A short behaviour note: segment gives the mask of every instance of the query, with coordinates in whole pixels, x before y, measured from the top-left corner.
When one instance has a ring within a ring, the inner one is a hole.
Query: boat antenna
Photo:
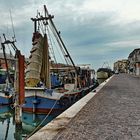
[[[15,42],[16,42],[16,38],[15,34],[14,25],[13,21],[12,14],[11,10],[9,10],[10,14],[10,17],[12,25],[13,35],[15,36],[12,37],[14,41]]]

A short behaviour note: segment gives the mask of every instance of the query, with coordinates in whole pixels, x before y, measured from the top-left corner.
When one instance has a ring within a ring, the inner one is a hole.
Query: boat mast
[[[31,19],[34,23],[34,33],[37,33],[38,31],[38,29],[37,29],[40,24],[41,21],[46,28],[46,25],[50,25],[51,27],[51,29],[54,35],[55,36],[61,50],[67,63],[68,64],[70,65],[68,66],[73,66],[75,71],[75,72],[74,76],[73,73],[71,73],[74,78],[75,76],[75,84],[77,87],[78,78],[77,78],[79,74],[78,71],[78,70],[75,65],[65,45],[60,35],[60,34],[59,30],[58,32],[57,29],[52,19],[53,18],[55,17],[49,14],[47,9],[45,5],[44,4],[45,17],[39,14],[41,13],[37,14],[40,16],[38,18],[38,16],[35,18],[31,18]],[[50,75],[48,74],[47,73],[51,73],[49,71],[49,66],[48,66],[46,75],[47,75],[48,79],[45,81],[49,81],[45,83],[48,84],[46,83],[50,83],[50,80],[48,80]],[[43,47],[45,47],[46,44],[46,48],[44,49],[49,49],[48,42],[44,41],[44,44],[45,43]],[[49,58],[49,50],[47,50],[46,53],[48,53],[48,54],[45,55],[48,55],[48,59]],[[44,35],[44,39],[45,41],[45,37],[47,41],[46,35]],[[49,65],[50,65],[48,60],[47,61],[48,65]],[[47,86],[50,87],[50,85]]]
[[[17,124],[21,124],[21,118],[22,108],[21,106],[24,102],[24,57],[17,48],[14,43],[15,43],[15,41],[11,41],[6,39],[5,34],[3,34],[5,41],[2,43],[1,43],[3,50],[3,52],[5,60],[6,66],[8,77],[9,82],[11,82],[8,66],[8,65],[6,57],[5,49],[5,45],[9,45],[10,44],[14,50],[16,54],[16,71],[15,76],[16,74],[14,81],[15,97],[15,119]]]
[[[11,44],[15,44],[14,43],[13,41],[6,40],[5,34],[3,34],[3,36],[5,40],[2,44],[2,41],[1,44],[3,51],[4,58],[5,62],[7,75],[9,84],[10,82],[13,83],[13,81],[12,81],[10,76],[8,64],[6,56],[5,47],[5,45]]]
[[[38,18],[31,18],[31,19],[34,23],[34,33],[38,32],[37,31],[37,22],[46,20],[46,22],[49,18],[53,18],[53,16],[49,17],[44,17],[42,16]]]
[[[6,70],[8,78],[8,82],[11,82],[13,84],[14,81],[12,81],[10,76],[8,64],[6,55],[5,48],[6,46],[4,45],[9,45],[10,44],[14,50],[15,51],[17,51],[18,50],[14,43],[16,42],[14,41],[7,40],[5,34],[3,34],[3,36],[5,40],[2,44],[2,41],[1,44],[3,51],[4,58],[6,67]]]
[[[49,47],[48,42],[47,35],[45,32],[43,39],[43,57],[42,62],[43,60],[42,64],[40,78],[47,88],[51,88],[50,72],[50,68],[49,55]],[[40,23],[41,21],[46,28],[47,23],[48,25],[47,21],[49,18],[53,18],[53,16],[49,17],[46,17],[46,14],[44,18],[41,14],[41,16],[36,18],[31,18],[31,19],[34,23],[34,33],[37,33],[38,31],[37,27],[41,24]]]

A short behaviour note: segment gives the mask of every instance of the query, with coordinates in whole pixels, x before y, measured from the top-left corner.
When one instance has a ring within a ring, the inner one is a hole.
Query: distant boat
[[[96,75],[97,73],[97,79],[106,79],[113,75],[113,72],[109,66],[109,63],[108,62],[104,62],[101,68],[98,69]]]
[[[45,12],[45,17],[39,14],[36,18],[32,18],[33,21],[35,26],[35,30],[33,36],[32,42],[33,46],[27,67],[25,77],[25,85],[26,83],[25,92],[25,103],[23,106],[23,111],[27,112],[44,113],[56,113],[64,111],[66,109],[82,97],[88,93],[94,88],[96,87],[96,82],[95,84],[91,78],[91,76],[92,70],[88,68],[87,69],[83,69],[79,67],[75,66],[75,65],[63,41],[52,20],[53,16],[50,15],[47,10],[46,6],[44,6]],[[39,25],[44,25],[46,29],[49,29],[45,26],[50,26],[56,39],[67,63],[66,64],[56,63],[52,63],[51,58],[50,47],[48,41],[48,34],[45,33],[45,31],[43,35],[38,29]]]
[[[97,79],[107,79],[108,77],[108,72],[105,71],[105,69],[101,68],[97,70]]]
[[[111,69],[105,68],[99,68],[97,71],[97,79],[106,79],[110,77],[111,75]]]

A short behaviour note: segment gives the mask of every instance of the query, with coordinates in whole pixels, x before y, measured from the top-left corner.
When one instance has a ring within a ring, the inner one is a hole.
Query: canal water
[[[15,120],[15,115],[14,108],[13,108],[10,106],[0,106],[0,140],[25,140],[38,130],[44,126],[52,120],[61,113],[57,114],[50,115],[44,114],[34,114],[23,112],[22,113],[22,125],[20,126],[16,125]],[[99,84],[105,81],[107,79],[98,79]]]
[[[34,114],[22,112],[22,126],[18,126],[15,124],[14,109],[13,109],[9,106],[0,106],[0,140],[25,140],[26,138],[30,136],[39,129],[45,125],[53,119],[59,114],[52,115],[42,114]]]

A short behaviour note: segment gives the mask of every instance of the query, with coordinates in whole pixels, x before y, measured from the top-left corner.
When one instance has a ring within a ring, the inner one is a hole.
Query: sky
[[[92,68],[96,70],[100,67],[105,63],[112,67],[114,62],[121,59],[127,59],[129,54],[135,49],[140,47],[140,0],[52,0],[4,0],[0,0],[0,37],[4,32],[9,39],[13,35],[12,24],[11,25],[10,11],[11,11],[17,43],[16,44],[17,46],[26,57],[28,57],[32,46],[32,42],[33,24],[30,18],[36,16],[37,10],[43,10],[43,5],[47,6],[48,10],[54,17],[54,22],[57,28],[57,29],[61,31],[61,35],[72,58],[76,65],[83,64],[90,64]]]

